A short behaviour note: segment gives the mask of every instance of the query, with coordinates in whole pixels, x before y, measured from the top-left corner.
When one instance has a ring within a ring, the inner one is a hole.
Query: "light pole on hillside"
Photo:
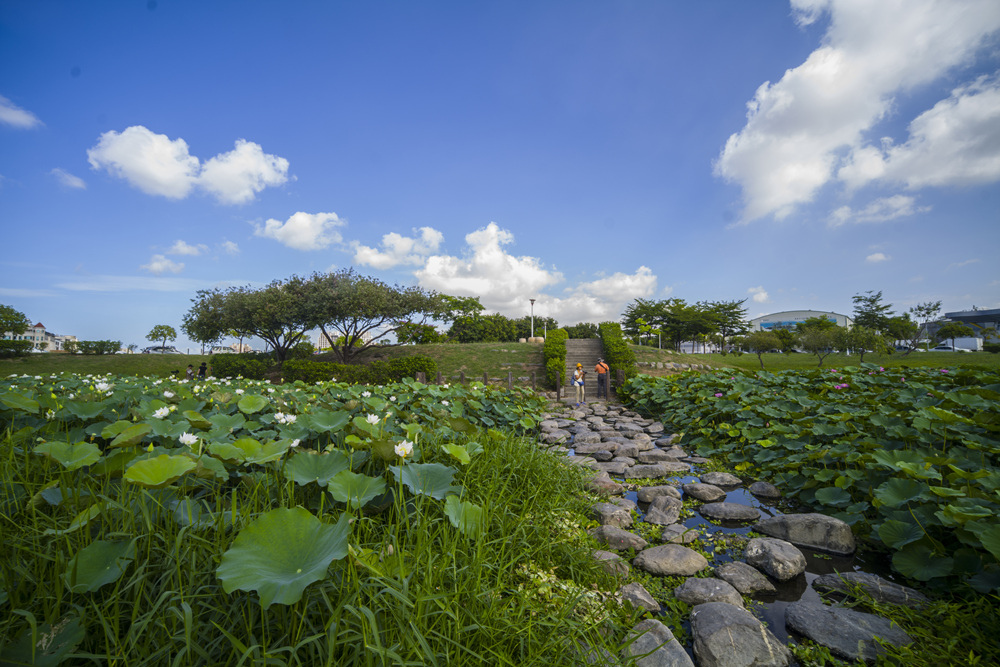
[[[533,306],[536,300],[536,299],[532,298],[530,299],[529,299],[531,306],[531,337],[534,338],[534,329],[533,310]]]

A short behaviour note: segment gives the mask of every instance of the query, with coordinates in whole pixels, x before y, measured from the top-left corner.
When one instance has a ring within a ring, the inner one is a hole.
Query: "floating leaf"
[[[362,507],[371,500],[385,492],[385,480],[381,477],[370,477],[363,474],[354,473],[348,470],[343,470],[329,480],[327,487],[334,499],[340,502],[347,503],[349,507],[354,509]]]
[[[460,493],[463,489],[451,485],[453,477],[457,471],[452,467],[434,463],[424,464],[411,463],[403,466],[388,466],[398,481],[404,484],[415,494],[426,495],[442,501],[449,493]]]
[[[110,443],[109,447],[123,447],[136,445],[140,443],[144,437],[152,431],[152,427],[149,423],[142,422],[130,426],[121,431],[117,437]]]
[[[127,481],[135,483],[150,488],[161,488],[172,483],[197,466],[196,462],[186,456],[164,454],[148,460],[137,461],[128,468],[123,477]]]
[[[335,525],[325,524],[302,507],[282,508],[269,511],[241,531],[229,549],[223,554],[217,573],[226,594],[235,590],[256,591],[265,609],[274,603],[289,605],[299,602],[307,585],[325,578],[330,562],[347,556],[350,530],[348,514],[342,514]]]
[[[924,531],[918,526],[912,523],[892,519],[888,519],[879,526],[877,531],[880,538],[887,546],[897,549],[914,542],[924,537]]]
[[[465,535],[476,539],[481,533],[483,526],[482,522],[483,510],[479,505],[460,500],[458,496],[450,495],[445,502],[445,512],[453,526],[459,529]]]
[[[315,482],[321,486],[326,486],[332,477],[345,470],[349,470],[350,460],[343,452],[337,450],[322,454],[314,454],[307,452],[298,452],[288,458],[283,468],[284,477],[302,486]]]
[[[238,401],[237,405],[240,411],[247,414],[251,414],[259,412],[268,405],[268,399],[262,396],[254,394],[246,394]]]
[[[93,464],[100,459],[101,453],[99,447],[93,443],[82,441],[74,444],[66,442],[46,442],[38,445],[33,449],[34,454],[43,455],[58,463],[68,470],[73,470]]]
[[[136,556],[135,542],[98,540],[81,550],[71,558],[62,577],[72,592],[77,593],[92,592],[107,584],[118,580]]]

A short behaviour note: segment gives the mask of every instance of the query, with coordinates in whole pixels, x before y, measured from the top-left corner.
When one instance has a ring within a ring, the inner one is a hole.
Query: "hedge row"
[[[33,342],[29,340],[0,340],[0,358],[9,358],[25,356],[29,354],[33,346]]]
[[[282,367],[282,375],[285,382],[300,380],[309,383],[333,380],[353,384],[383,385],[415,377],[417,372],[424,372],[428,378],[433,378],[437,372],[436,362],[430,358],[419,354],[391,359],[387,361],[378,360],[368,365],[348,365],[329,362],[321,362],[306,360],[287,360]]]
[[[566,346],[568,333],[562,328],[548,331],[543,347],[543,355],[545,363],[547,381],[554,388],[558,387],[560,377],[565,374]]]
[[[240,354],[223,354],[213,355],[210,362],[211,366],[211,374],[217,377],[234,377],[241,376],[245,378],[259,380],[264,379],[273,362],[270,356],[251,353],[242,353]]]
[[[624,371],[626,379],[633,377],[637,374],[635,353],[629,346],[622,333],[621,325],[616,322],[604,322],[599,325],[603,346],[605,360],[612,369]]]

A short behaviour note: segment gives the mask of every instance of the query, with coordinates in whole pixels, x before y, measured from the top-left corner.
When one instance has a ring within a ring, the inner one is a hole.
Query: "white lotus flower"
[[[187,432],[182,433],[179,439],[182,444],[190,446],[196,444],[198,440],[197,436]]]
[[[447,400],[443,400],[442,403],[442,405],[446,407],[449,406],[449,402]]]
[[[290,447],[294,448],[299,446],[300,444],[300,439],[295,439],[291,442]]]
[[[397,398],[394,396],[390,396],[389,400],[391,401],[389,402],[396,402]]]
[[[377,415],[373,414],[368,414],[366,418],[367,422],[372,425],[379,423],[380,419]]]
[[[173,392],[169,391],[164,391],[163,394],[165,398],[170,399],[168,398],[172,398],[176,395]]]
[[[405,458],[411,454],[413,449],[413,443],[407,440],[403,440],[395,445],[394,450],[398,457]]]
[[[105,392],[112,388],[110,384],[104,382],[100,382],[95,385],[96,390],[101,392]]]
[[[363,391],[361,395],[366,398],[371,396],[371,392],[367,391]]]
[[[157,409],[153,414],[153,417],[159,419],[163,419],[170,414],[170,410],[166,407]]]
[[[239,395],[245,393],[245,390],[241,389],[237,389],[236,388],[235,393]]]

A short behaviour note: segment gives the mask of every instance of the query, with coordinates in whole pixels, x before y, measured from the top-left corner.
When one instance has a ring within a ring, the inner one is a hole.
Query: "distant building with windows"
[[[60,335],[47,331],[44,325],[39,322],[29,328],[21,334],[14,334],[11,332],[5,332],[1,337],[5,340],[27,340],[31,341],[35,349],[50,351],[58,351],[64,349],[64,346],[67,341],[77,341],[76,336],[68,335]]]
[[[980,337],[989,342],[1000,340],[1000,336],[995,333],[983,336],[982,329],[992,328],[1000,333],[1000,309],[976,309],[972,310],[951,312],[944,313],[944,321],[935,324],[939,325],[950,321],[968,325],[976,331],[976,337]]]
[[[750,321],[751,331],[773,331],[778,329],[795,330],[798,324],[802,323],[811,318],[821,318],[826,319],[841,327],[849,328],[853,326],[853,319],[843,314],[825,311],[803,310],[783,311],[759,317]]]

